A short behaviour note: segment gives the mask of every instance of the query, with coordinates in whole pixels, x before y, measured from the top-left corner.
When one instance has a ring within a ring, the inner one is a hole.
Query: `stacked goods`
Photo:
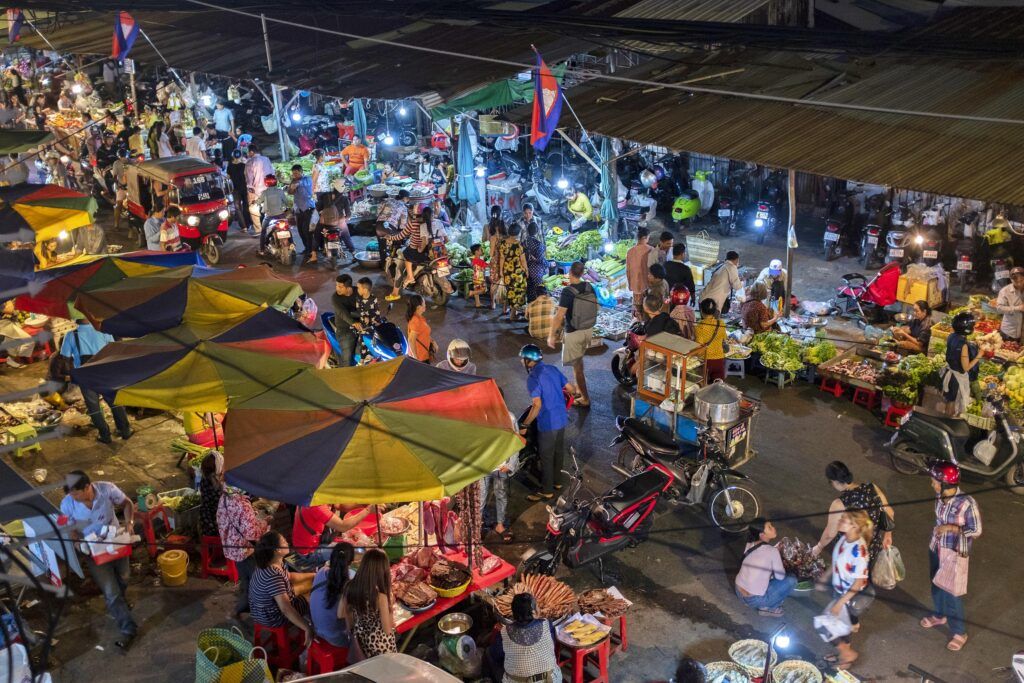
[[[629,606],[627,601],[611,595],[604,589],[592,589],[582,593],[579,598],[579,607],[581,612],[588,614],[600,613],[608,618],[618,617],[626,612]]]
[[[570,588],[565,584],[549,576],[532,574],[524,576],[495,600],[495,605],[499,613],[506,618],[511,618],[511,605],[514,596],[521,593],[529,593],[533,595],[536,601],[538,609],[537,617],[549,619],[559,619],[571,613],[575,607],[576,597]]]
[[[402,562],[394,565],[391,569],[393,591],[396,597],[407,607],[411,610],[420,610],[426,608],[436,600],[437,594],[426,581],[428,574],[426,570],[409,563]]]
[[[599,231],[593,230],[574,235],[565,233],[559,235],[552,235],[546,240],[547,258],[560,262],[569,262],[587,259],[591,250],[598,250],[602,247],[604,240]]]
[[[609,632],[607,627],[581,619],[575,619],[561,628],[561,633],[571,639],[576,646],[589,646],[598,642],[607,636]]]

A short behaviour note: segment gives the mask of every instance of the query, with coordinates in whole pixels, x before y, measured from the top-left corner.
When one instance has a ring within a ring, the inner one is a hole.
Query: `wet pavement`
[[[970,640],[960,654],[947,653],[942,629],[927,631],[916,625],[930,603],[926,548],[933,521],[933,500],[927,479],[897,474],[888,464],[883,444],[891,433],[875,415],[843,398],[837,399],[802,381],[781,390],[750,376],[734,383],[764,403],[752,429],[757,456],[743,468],[781,534],[816,541],[834,493],[823,477],[825,464],[834,458],[847,462],[858,480],[876,482],[896,507],[895,543],[906,561],[908,578],[893,591],[882,591],[864,616],[853,646],[862,653],[853,671],[864,680],[914,680],[906,670],[910,663],[952,682],[1010,680],[993,669],[1007,665],[1024,638],[1019,611],[1019,563],[1024,543],[1018,531],[1024,499],[1005,491],[982,490],[978,495],[985,526],[971,561],[971,585],[966,600]],[[624,682],[665,680],[671,673],[683,653],[707,661],[727,659],[727,648],[735,639],[767,636],[781,621],[757,616],[734,595],[731,584],[742,555],[743,541],[712,529],[703,514],[666,505],[658,510],[651,538],[636,548],[623,550],[607,563],[624,595],[636,603],[629,613],[629,650],[611,658],[611,680]],[[60,624],[53,656],[59,681],[93,681],[102,677],[135,681],[188,680],[194,675],[195,636],[203,627],[226,626],[232,587],[192,576],[183,588],[163,588],[147,555],[136,550],[130,593],[142,631],[135,648],[125,656],[114,651],[115,630],[94,587],[74,580],[71,587],[82,592]],[[68,469],[82,467],[98,478],[111,479],[130,492],[144,482],[163,490],[187,485],[168,443],[182,432],[176,418],[154,413],[136,423],[137,433],[131,441],[108,447],[95,443],[91,432],[44,444],[44,451],[14,463],[27,477],[36,467],[47,467],[49,482]],[[524,372],[515,357],[519,346],[530,341],[523,326],[499,320],[496,311],[474,309],[455,298],[445,310],[429,310],[427,316],[442,350],[455,335],[469,340],[480,374],[495,377],[514,413],[527,405]],[[608,368],[613,342],[588,353],[585,365],[594,407],[573,413],[568,437],[583,464],[588,489],[602,492],[622,479],[611,468],[615,416],[629,412],[629,398],[615,383]],[[850,258],[826,264],[817,248],[821,233],[809,222],[799,235],[806,246],[796,257],[797,296],[826,300],[841,274],[858,269]],[[792,647],[809,659],[829,651],[810,624],[830,599],[826,593],[797,594],[786,603],[784,622],[793,637]],[[510,509],[517,541],[507,547],[491,536],[487,546],[513,562],[544,532],[545,510],[524,500],[528,489],[517,481],[512,488]],[[335,272],[326,266],[279,269],[295,277],[322,308],[328,305]],[[745,265],[763,267],[771,257],[786,258],[781,237],[759,246],[743,235],[723,241],[723,248],[737,248]],[[223,265],[254,261],[255,240],[231,235]],[[17,371],[6,369],[0,375],[1,390],[27,387],[42,373],[40,365]],[[577,590],[599,585],[592,570],[559,573]],[[353,276],[381,276],[355,267]],[[390,317],[403,321],[404,310],[395,309]],[[546,349],[549,362],[557,362],[557,354]]]

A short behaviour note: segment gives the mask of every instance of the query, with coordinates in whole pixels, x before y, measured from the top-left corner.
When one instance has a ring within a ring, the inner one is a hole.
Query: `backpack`
[[[593,328],[596,324],[599,304],[594,288],[588,283],[582,283],[586,286],[583,292],[574,288],[574,293],[571,317],[569,323],[574,330],[584,330]]]

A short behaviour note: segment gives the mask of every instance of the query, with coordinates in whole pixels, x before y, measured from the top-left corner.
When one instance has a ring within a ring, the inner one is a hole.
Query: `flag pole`
[[[143,38],[149,43],[152,48],[168,68],[170,72],[177,80],[182,87],[187,89],[187,86],[178,74],[174,67],[172,67],[151,39],[149,37],[139,23],[139,31]]]
[[[43,41],[53,52],[57,53],[58,57],[73,71],[77,71],[75,68],[64,56],[36,26],[23,11],[23,19],[39,36]]]

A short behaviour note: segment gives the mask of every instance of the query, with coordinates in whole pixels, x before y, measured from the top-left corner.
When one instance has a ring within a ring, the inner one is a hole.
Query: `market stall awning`
[[[264,309],[239,322],[223,324],[218,328],[198,328],[188,325],[151,334],[135,340],[110,343],[91,360],[71,373],[75,383],[98,392],[116,404],[170,410],[223,412],[234,399],[258,394],[317,362],[321,354],[321,346],[311,332],[285,314],[271,309]]]
[[[118,337],[136,337],[182,324],[201,326],[216,325],[229,318],[241,318],[266,307],[289,308],[303,292],[298,283],[279,277],[268,265],[226,270],[216,270],[194,266],[185,266],[125,279],[81,292],[74,300],[74,304],[98,329]]]
[[[25,152],[48,143],[55,138],[50,131],[0,129],[0,154],[5,155]],[[11,162],[5,160],[4,165]]]
[[[384,363],[332,370],[307,370],[258,395],[232,403],[226,422],[225,470],[227,481],[253,494],[298,505],[330,503],[380,503],[430,500],[455,493],[490,472],[522,447],[522,441],[512,428],[507,409],[494,380],[442,370],[404,357]]]
[[[57,237],[62,232],[90,225],[97,208],[96,200],[88,195],[56,185],[35,185],[24,183],[14,186],[0,187],[0,242],[40,242]]]

